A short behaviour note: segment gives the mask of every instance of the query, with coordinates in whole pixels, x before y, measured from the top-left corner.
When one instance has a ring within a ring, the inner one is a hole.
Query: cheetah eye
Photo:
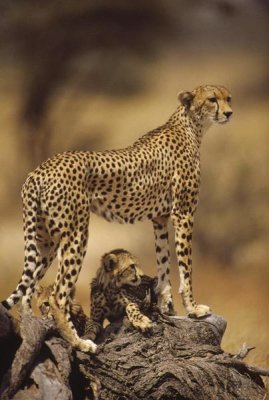
[[[227,101],[229,104],[232,100],[232,97],[230,96],[227,97]]]
[[[125,270],[121,273],[121,277],[124,278],[128,277],[129,273],[128,269]]]
[[[130,264],[130,266],[129,267],[133,269],[137,268],[136,267],[136,265],[134,264]]]
[[[211,97],[207,99],[212,103],[213,103],[217,102],[217,98],[215,97]]]

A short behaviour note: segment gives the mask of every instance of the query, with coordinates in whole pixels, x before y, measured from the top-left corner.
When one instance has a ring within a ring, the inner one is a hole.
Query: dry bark
[[[151,334],[145,335],[137,331],[127,323],[119,321],[108,326],[99,340],[99,352],[95,356],[72,350],[68,343],[58,336],[52,322],[27,315],[23,316],[19,325],[19,333],[14,321],[1,306],[0,308],[0,323],[1,383],[0,396],[1,400],[12,399],[18,400],[31,399],[57,400],[76,399],[120,400],[129,399],[166,400],[170,399],[187,400],[213,399],[224,400],[264,400],[267,395],[261,375],[269,376],[269,371],[248,366],[242,360],[250,350],[245,344],[236,356],[226,353],[221,349],[221,340],[227,323],[219,316],[213,315],[201,320],[165,317],[155,312],[151,316],[155,323]]]

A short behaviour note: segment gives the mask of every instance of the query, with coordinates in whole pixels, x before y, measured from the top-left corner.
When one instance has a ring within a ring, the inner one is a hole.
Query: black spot
[[[25,274],[27,276],[31,278],[33,277],[33,273],[30,269],[26,269]]]
[[[11,307],[6,300],[2,301],[1,303],[5,308],[9,310]]]
[[[165,240],[163,239],[168,239],[168,233],[165,233],[160,235],[160,239]]]
[[[187,264],[182,261],[179,262],[179,267],[184,267],[182,268],[186,269],[188,268]]]
[[[27,287],[22,284],[21,283],[18,287],[18,290],[22,292],[23,294],[24,296],[26,292],[26,290],[28,288],[25,288]]]
[[[47,264],[48,262],[46,257],[43,257],[42,260],[42,264],[46,266],[47,266]]]

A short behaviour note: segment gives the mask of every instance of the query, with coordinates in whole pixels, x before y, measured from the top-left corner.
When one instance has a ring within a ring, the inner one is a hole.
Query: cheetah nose
[[[227,119],[231,118],[229,117],[234,113],[231,111],[227,111],[223,113],[227,118]]]

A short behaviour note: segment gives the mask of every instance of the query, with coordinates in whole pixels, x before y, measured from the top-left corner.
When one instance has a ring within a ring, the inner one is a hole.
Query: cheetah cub
[[[145,315],[140,310],[147,310],[155,300],[154,287],[155,280],[143,274],[136,257],[126,250],[121,249],[117,249],[103,255],[101,261],[101,265],[97,271],[96,275],[91,284],[91,322],[87,328],[86,336],[93,341],[102,329],[104,320],[107,319],[111,322],[120,318],[126,315],[133,326],[137,329],[143,332],[150,330],[152,326],[152,321]]]

